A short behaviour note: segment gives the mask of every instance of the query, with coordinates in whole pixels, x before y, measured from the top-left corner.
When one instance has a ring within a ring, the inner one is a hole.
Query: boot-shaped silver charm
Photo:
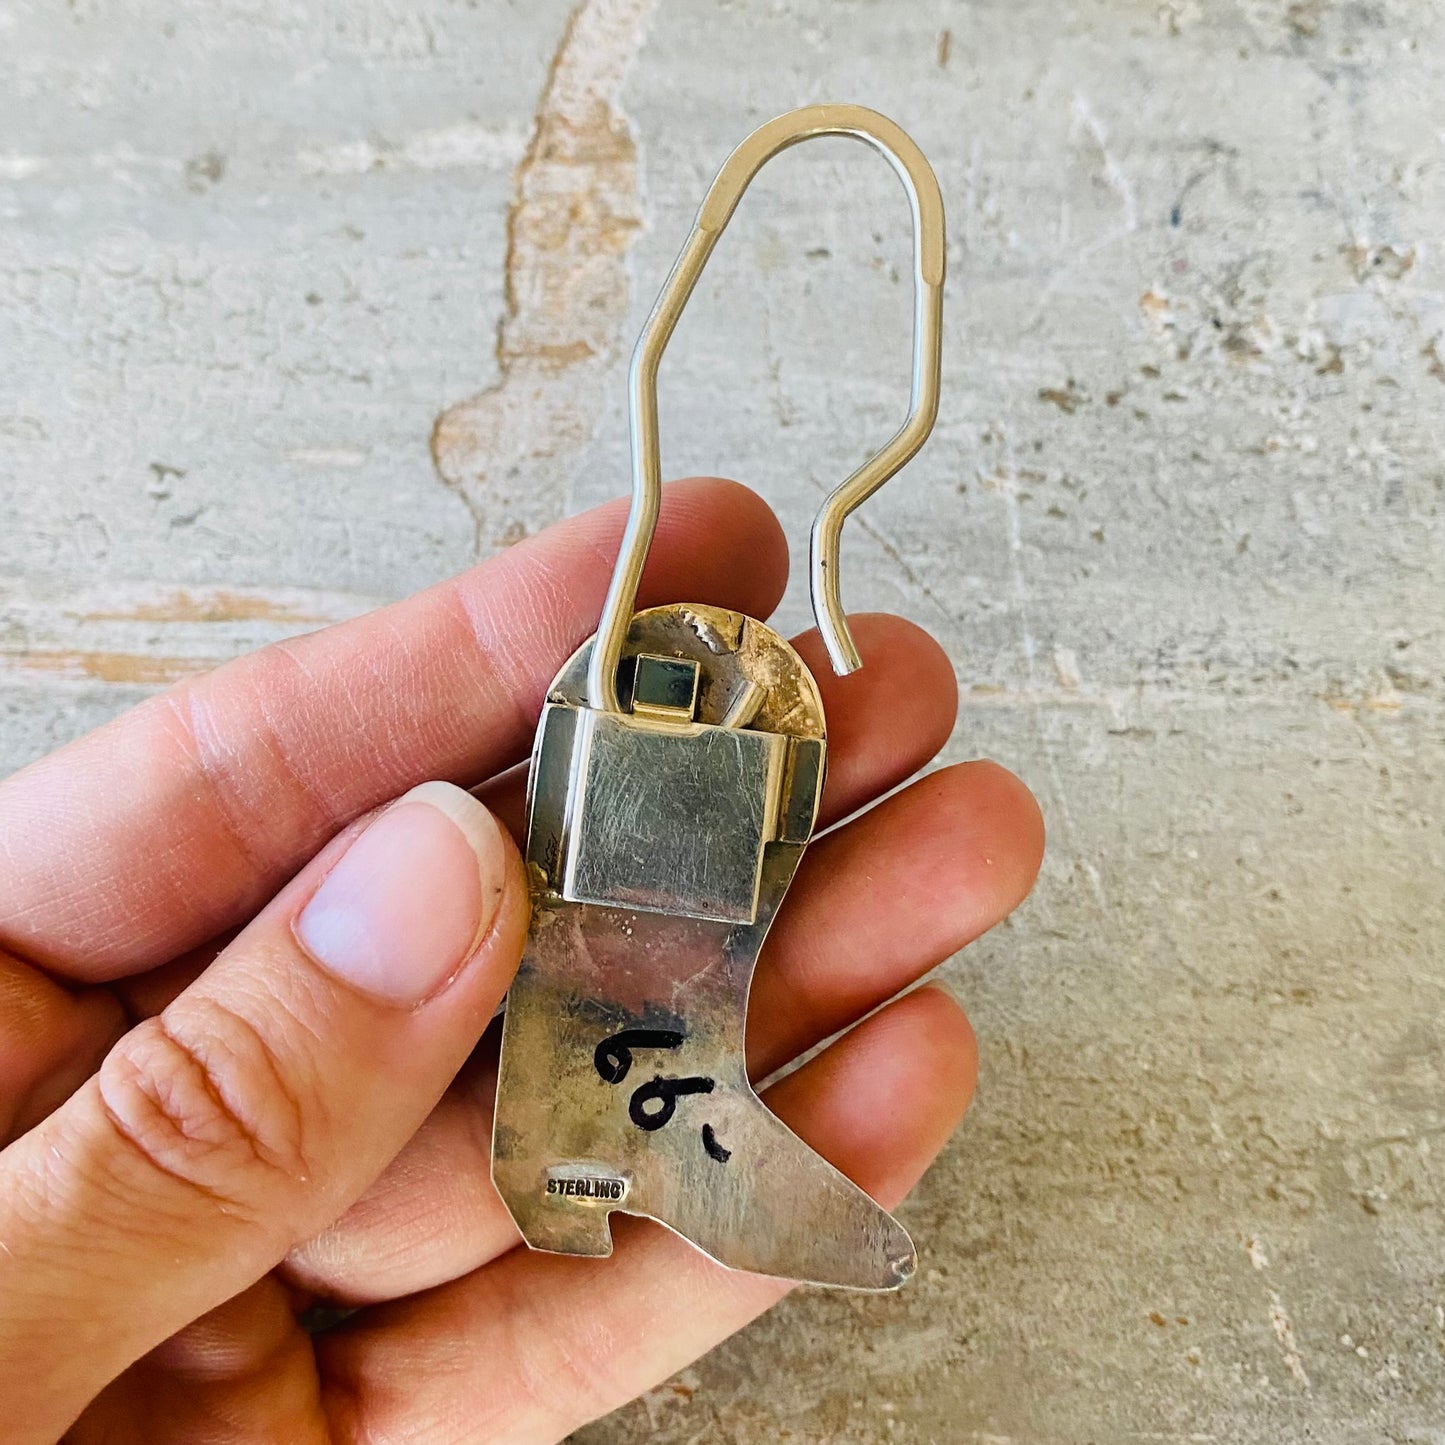
[[[828,498],[812,528],[811,582],[815,615],[836,671],[860,666],[838,596],[837,561],[842,520],[916,453],[931,429],[937,408],[944,243],[942,206],[935,178],[915,144],[888,119],[854,106],[815,106],[786,115],[757,130],[725,163],[640,338],[632,366],[633,505],[597,635],[577,652],[554,681],[539,727],[529,788],[527,853],[534,913],[526,951],[506,1005],[493,1146],[493,1180],[525,1239],[533,1248],[586,1256],[611,1253],[610,1214],[615,1210],[656,1218],[726,1266],[817,1283],[873,1290],[896,1288],[914,1272],[915,1251],[903,1227],[774,1117],[754,1092],[745,1071],[744,1028],[749,987],[760,948],[815,826],[826,761],[825,721],[815,680],[792,647],[764,623],[719,608],[679,603],[634,614],[636,592],[661,500],[655,381],[662,352],[706,259],[752,176],[772,154],[811,135],[844,134],[864,139],[888,156],[908,191],[915,222],[914,374],[910,415],[893,439]]]

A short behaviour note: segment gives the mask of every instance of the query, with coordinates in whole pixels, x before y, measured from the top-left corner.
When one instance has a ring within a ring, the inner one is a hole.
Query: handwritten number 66
[[[713,1093],[715,1081],[709,1077],[666,1078],[655,1074],[651,1081],[636,1088],[629,1099],[629,1116],[635,1126],[649,1132],[661,1129],[673,1119],[678,1098],[688,1095]],[[642,1048],[675,1049],[684,1042],[684,1035],[676,1030],[639,1028],[622,1030],[603,1039],[594,1050],[593,1062],[597,1073],[608,1084],[620,1084],[627,1076],[633,1064],[633,1050]],[[730,1152],[717,1143],[711,1125],[705,1125],[703,1132],[704,1145],[709,1156],[719,1162],[726,1162]]]

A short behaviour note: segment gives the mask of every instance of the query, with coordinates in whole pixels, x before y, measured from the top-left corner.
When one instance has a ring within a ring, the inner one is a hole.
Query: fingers
[[[793,640],[820,684],[829,732],[829,761],[818,825],[823,830],[905,780],[934,757],[947,740],[957,712],[957,692],[950,661],[936,641],[919,627],[901,618],[883,614],[858,614],[849,620],[866,666],[846,679],[832,673],[815,630]],[[208,966],[234,934],[230,932],[156,969],[115,981],[113,987],[134,1019],[157,1013]],[[473,791],[503,821],[520,844],[524,837],[526,765],[522,763]],[[52,1099],[57,1104],[93,1069],[93,1063]],[[27,972],[49,989],[56,987],[34,969]],[[108,996],[95,993],[96,1005]]]
[[[524,873],[514,847],[484,808],[455,787],[435,782],[414,790],[368,824],[337,839],[162,1014],[127,1034],[107,1056],[98,1074],[47,1120],[0,1154],[0,1397],[37,1440],[56,1438],[100,1387],[161,1340],[245,1288],[355,1199],[426,1117],[494,1012],[519,958],[528,913]],[[22,1368],[34,1358],[51,1362],[44,1373]]]
[[[662,1228],[640,1224],[616,1229],[617,1250],[608,1261],[564,1259],[515,1250],[487,1268],[421,1296],[367,1312],[353,1325],[317,1341],[326,1409],[341,1438],[414,1438],[442,1444],[472,1440],[555,1441],[672,1374],[770,1306],[788,1287],[778,1281],[727,1272]],[[798,1133],[888,1207],[902,1198],[955,1127],[972,1094],[977,1054],[967,1020],[945,993],[925,988],[887,1007],[770,1092],[768,1102]]]
[[[490,1183],[490,1141],[495,1055],[460,1077],[418,1135],[344,1218],[293,1253],[286,1264],[289,1276],[308,1289],[354,1304],[388,1299],[450,1279],[481,1265],[517,1242],[516,1230]],[[829,763],[822,815],[824,826],[892,788],[930,759],[947,738],[957,706],[952,667],[936,641],[914,625],[894,616],[865,615],[850,619],[866,665],[849,679],[832,674],[816,632],[796,642],[820,683],[829,730]],[[878,973],[867,1005],[796,1044],[796,1053],[879,1004],[951,951],[942,955],[924,954]],[[935,877],[949,862],[913,848],[905,817],[902,827],[871,830],[870,845],[885,857],[896,849],[909,855],[909,867]],[[752,1012],[748,1038],[769,1058],[781,1047],[773,1035],[789,1027],[775,1003]],[[521,777],[514,777],[503,791],[486,790],[486,801],[521,832]],[[859,874],[850,867],[833,882],[844,890],[859,888]],[[782,912],[796,909],[805,883],[799,878]],[[801,1000],[811,1013],[828,1014],[824,1001]],[[939,895],[930,906],[950,914],[950,899]],[[907,939],[914,935],[891,914],[884,916]],[[754,995],[772,966],[765,955]],[[812,910],[809,926],[831,928]],[[857,946],[871,947],[871,929]]]
[[[519,1234],[491,1179],[491,1140],[497,1073],[499,1032],[494,1030],[424,1123],[374,1183],[338,1221],[292,1250],[283,1267],[284,1279],[310,1294],[346,1305],[362,1305],[398,1298],[462,1276],[494,1259],[519,1243]]]
[[[105,1052],[123,1030],[124,1020],[118,1000],[101,989],[75,996],[27,964],[0,952],[0,1147],[44,1117],[93,1072]]]
[[[544,689],[565,657],[594,629],[627,508],[621,502],[569,520],[456,578],[369,616],[264,650],[163,694],[0,785],[0,947],[74,978],[109,979],[165,960],[243,921],[338,827],[427,777],[473,782],[515,761],[529,743]],[[786,546],[767,504],[737,484],[702,479],[668,487],[639,605],[681,600],[721,603],[766,618],[780,596],[787,568]]]
[[[827,766],[818,829],[825,829],[897,786],[931,761],[946,744],[956,719],[958,696],[952,662],[936,640],[917,625],[889,614],[861,614],[848,619],[865,665],[845,678],[834,673],[816,629],[794,639],[794,644],[820,686],[827,729]]]
[[[957,689],[951,663],[936,639],[911,622],[886,614],[859,614],[848,619],[865,666],[847,678],[834,675],[816,629],[792,640],[818,682],[828,733],[828,760],[818,824],[820,831],[858,809],[924,767],[946,743],[957,713]],[[477,789],[477,795],[506,822],[520,841],[523,837],[527,769],[519,767]]]
[[[245,1442],[282,1442],[286,1445],[333,1445],[323,1412],[313,1350],[280,1283],[267,1277],[181,1331],[126,1371],[91,1404],[65,1437],[65,1445],[235,1445]]]
[[[939,770],[811,845],[760,958],[749,1000],[747,1039],[750,1073],[756,1080],[872,1011],[1007,915],[1028,892],[1040,863],[1043,829],[1034,799],[1013,775],[991,763],[975,763]],[[287,1260],[293,1278],[308,1288],[354,1303],[389,1298],[437,1284],[478,1268],[517,1241],[516,1230],[490,1182],[489,1156],[494,1077],[480,1065],[458,1080],[435,1115],[356,1207]]]
[[[945,742],[957,710],[952,667],[939,645],[916,625],[888,615],[862,614],[850,620],[866,666],[848,679],[833,675],[815,631],[794,641],[818,679],[829,727],[830,758],[819,825],[825,828],[898,784],[928,761]],[[25,981],[26,1010],[34,1009],[36,993],[48,1000],[54,1018],[64,1016],[79,1035],[58,1037],[55,1024],[39,1029],[27,1011],[8,1008],[25,1040],[0,1051],[0,1143],[5,1142],[5,1101],[13,1114],[12,1135],[30,1126],[61,1102],[89,1075],[120,1030],[120,1013],[109,991],[91,990],[77,999],[34,969],[15,961],[10,968]],[[230,933],[159,968],[116,981],[113,987],[133,1019],[154,1015],[196,979],[234,935]],[[518,767],[477,793],[521,839],[525,767]],[[0,955],[0,1041],[5,1037],[8,995],[4,959]],[[14,1075],[24,1060],[34,1093],[22,1105]],[[37,1053],[40,1039],[53,1039],[53,1045]]]
[[[1031,793],[1013,774],[991,762],[975,762],[942,769],[918,781],[810,847],[765,947],[749,1001],[748,1066],[762,1078],[813,1044],[858,1019],[1005,918],[1029,893],[1041,863],[1044,839],[1041,814]]]

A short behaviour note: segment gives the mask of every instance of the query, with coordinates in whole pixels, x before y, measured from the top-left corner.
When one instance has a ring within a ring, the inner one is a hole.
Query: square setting
[[[788,739],[780,735],[697,723],[669,724],[583,709],[579,714],[572,758],[571,797],[561,892],[567,900],[672,913],[733,923],[751,922],[755,917],[764,846],[775,837]]]
[[[676,722],[691,722],[695,714],[700,675],[700,667],[696,660],[641,654],[636,657],[632,691],[633,714]]]

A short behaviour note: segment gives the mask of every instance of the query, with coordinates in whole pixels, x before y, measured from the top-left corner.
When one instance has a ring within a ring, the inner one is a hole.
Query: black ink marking
[[[731,1158],[731,1151],[719,1143],[711,1124],[704,1124],[701,1131],[703,1146],[709,1157],[720,1163],[725,1163]]]
[[[673,1118],[677,1099],[685,1095],[711,1093],[715,1087],[715,1080],[706,1077],[666,1078],[655,1076],[651,1082],[640,1087],[632,1094],[629,1103],[629,1115],[636,1127],[651,1133],[663,1127]],[[655,1110],[649,1109],[649,1104],[659,1105]]]
[[[678,1031],[658,1029],[627,1029],[605,1038],[594,1050],[594,1066],[601,1079],[610,1084],[618,1084],[625,1079],[633,1063],[632,1048],[652,1048],[673,1049],[679,1047],[684,1040],[684,1034]]]

